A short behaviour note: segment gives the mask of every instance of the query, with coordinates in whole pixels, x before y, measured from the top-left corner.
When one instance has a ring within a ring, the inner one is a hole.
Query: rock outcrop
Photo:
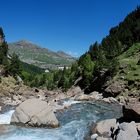
[[[96,124],[93,128],[92,132],[98,134],[99,137],[103,137],[108,138],[110,137],[111,139],[111,135],[112,131],[111,133],[111,128],[115,130],[117,127],[116,119],[110,119],[102,121],[101,121]]]
[[[50,127],[54,128],[59,126],[59,123],[54,113],[52,108],[49,106],[48,106],[47,102],[39,100],[40,99],[29,99],[25,101],[18,106],[12,116],[11,120],[11,124],[18,125],[26,126],[37,127]]]
[[[125,89],[125,87],[124,83],[119,81],[116,81],[114,82],[110,84],[109,85],[108,87],[107,85],[107,89],[106,87],[105,92],[111,95],[116,97],[118,95]]]
[[[94,125],[93,124],[92,132],[93,134],[91,136],[91,140],[137,140],[138,138],[138,131],[137,133],[138,128],[138,124],[137,124],[133,121],[129,123],[124,122],[119,124],[116,120],[117,119],[109,119],[107,120],[101,121]]]
[[[74,100],[81,101],[92,101],[101,100],[103,98],[102,94],[96,91],[93,92],[89,94],[85,94],[83,93],[76,95],[75,94]]]
[[[136,127],[136,126],[135,122],[130,122],[132,123],[123,123],[119,125],[119,132],[117,136],[117,140],[137,140],[138,134]]]
[[[126,104],[125,106],[124,104],[123,111],[123,119],[129,121],[134,121],[139,122],[140,120],[140,102],[135,101],[135,103],[131,103],[131,102]]]

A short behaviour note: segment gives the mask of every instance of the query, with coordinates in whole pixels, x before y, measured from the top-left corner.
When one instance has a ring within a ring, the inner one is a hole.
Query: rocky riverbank
[[[77,102],[96,102],[96,101],[105,103],[110,104],[120,105],[123,106],[123,117],[118,119],[116,117],[112,120],[106,120],[93,125],[90,138],[88,138],[92,140],[95,139],[99,140],[101,139],[116,140],[114,139],[121,140],[125,139],[125,137],[128,136],[132,139],[129,140],[132,140],[136,138],[138,139],[139,137],[140,131],[139,133],[140,127],[139,123],[140,113],[139,107],[140,105],[139,100],[135,98],[129,98],[125,99],[123,96],[116,99],[112,97],[104,98],[102,94],[95,91],[87,95],[78,87],[73,86],[71,89],[69,89],[67,93],[64,93],[60,90],[53,91],[49,91],[46,89],[44,89],[30,88],[22,84],[17,83],[17,82],[14,78],[10,77],[5,77],[0,84],[0,88],[1,90],[0,95],[1,99],[0,106],[1,111],[5,110],[7,107],[11,106],[15,108],[17,106],[23,102],[29,99],[39,99],[45,102],[46,102],[47,107],[49,105],[53,111],[54,112],[56,112],[56,110],[62,110],[69,107],[72,104],[68,103],[63,105],[59,103],[61,100],[71,100]],[[37,126],[37,121],[33,121],[36,123],[32,123],[32,126]],[[132,138],[128,135],[132,135],[135,137],[133,138]],[[43,124],[38,124],[41,126]],[[133,131],[130,130],[133,129]],[[131,133],[128,132],[131,131]],[[112,125],[113,122],[113,127]]]
[[[122,110],[123,116],[120,118],[109,119],[97,122],[97,123],[92,125],[91,130],[91,136],[87,138],[89,139],[87,140],[127,140],[140,140],[140,111],[139,107],[140,103],[137,99],[132,99],[134,100],[131,100],[125,104],[123,106]]]

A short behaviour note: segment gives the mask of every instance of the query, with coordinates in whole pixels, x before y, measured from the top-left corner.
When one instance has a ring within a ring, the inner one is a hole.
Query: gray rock
[[[117,99],[116,99],[112,97],[107,97],[109,98],[103,98],[102,100],[107,103],[118,103]]]
[[[110,138],[98,137],[97,138],[96,140],[113,140]]]
[[[92,101],[93,100],[98,100],[103,98],[102,94],[98,93],[100,92],[95,91],[89,94],[89,95]]]
[[[136,123],[136,127],[139,135],[140,135],[140,123]]]
[[[114,81],[116,82],[112,82],[105,90],[105,92],[106,92],[113,95],[113,96],[117,96],[119,94],[123,91],[124,91],[125,87],[124,83],[123,83],[119,81]]]
[[[23,83],[23,81],[20,76],[17,76],[17,82],[19,83]]]
[[[132,123],[123,123],[119,125],[119,130],[120,128],[119,134],[117,136],[117,140],[137,140],[138,134],[136,129],[136,125],[135,122],[130,122]]]
[[[111,133],[111,128],[113,128],[115,130],[117,127],[116,119],[109,119],[107,120],[101,121],[97,123],[95,127],[94,127],[92,131],[94,132],[92,133],[96,133],[100,136],[106,137],[110,137],[112,132]]]
[[[83,94],[76,95],[74,100],[79,101],[89,101],[90,100],[90,96],[82,93]]]
[[[66,95],[67,93],[67,97],[74,97],[76,95],[83,93],[83,92],[79,86],[73,86],[67,91]]]
[[[59,125],[59,123],[54,113],[52,108],[49,106],[48,106],[47,102],[39,100],[40,99],[29,99],[25,101],[18,106],[12,116],[11,120],[11,124],[27,126],[38,127],[58,127]]]
[[[96,139],[98,136],[98,134],[92,134],[91,136],[91,140],[96,140]]]

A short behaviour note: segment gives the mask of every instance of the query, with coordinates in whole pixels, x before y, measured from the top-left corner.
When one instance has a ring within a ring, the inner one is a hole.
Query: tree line
[[[93,87],[94,87],[94,90],[100,90],[102,85],[107,79],[107,78],[111,78],[118,70],[118,65],[119,63],[117,59],[118,56],[127,50],[135,43],[136,43],[140,42],[140,7],[138,6],[134,11],[127,15],[123,22],[120,22],[118,26],[111,28],[108,35],[104,38],[102,39],[101,43],[96,42],[90,45],[89,50],[80,57],[77,61],[73,63],[69,69],[64,68],[63,70],[55,70],[51,71],[48,73],[38,72],[41,70],[37,70],[37,72],[33,73],[29,65],[29,70],[27,64],[26,67],[26,71],[24,66],[21,71],[20,63],[21,63],[16,55],[11,56],[11,60],[10,61],[6,58],[8,50],[8,46],[4,39],[4,41],[0,46],[0,64],[4,64],[8,73],[13,74],[13,75],[18,74],[22,77],[26,84],[32,87],[46,87],[49,89],[53,89],[60,88],[65,91],[71,87],[79,77],[81,77],[81,81],[80,79],[76,84],[77,84],[87,91],[87,92],[91,91]],[[3,38],[5,37],[3,32],[1,28],[0,30],[0,34]],[[102,77],[102,72],[106,73],[104,77]],[[96,82],[98,81],[98,82],[97,86],[94,86],[95,81]]]

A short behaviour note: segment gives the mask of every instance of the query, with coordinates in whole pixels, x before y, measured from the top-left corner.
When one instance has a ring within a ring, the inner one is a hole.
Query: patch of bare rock
[[[18,106],[12,116],[11,120],[11,124],[16,125],[26,126],[37,127],[50,127],[54,128],[59,126],[59,123],[54,113],[52,108],[47,104],[48,103],[39,99],[29,99],[25,101]]]
[[[138,140],[139,137],[137,129],[137,124],[133,121],[129,123],[126,122],[120,123],[116,121],[118,120],[114,119],[109,119],[107,120],[101,121],[96,124],[92,127],[92,132],[93,134],[91,136],[91,140]]]

